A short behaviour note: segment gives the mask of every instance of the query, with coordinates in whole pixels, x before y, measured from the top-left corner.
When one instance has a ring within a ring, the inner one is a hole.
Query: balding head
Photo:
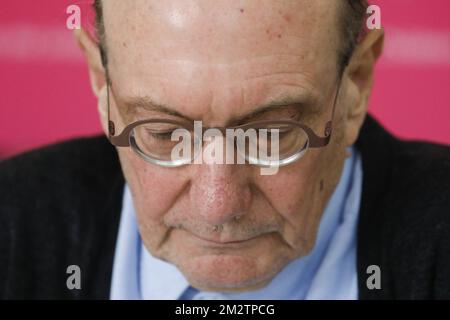
[[[341,38],[341,46],[337,55],[339,66],[341,71],[346,66],[353,52],[357,42],[365,32],[364,25],[365,16],[368,5],[367,0],[343,0],[339,3],[341,8],[337,13],[338,16],[336,29],[338,34],[336,35]],[[102,0],[95,0],[93,6],[95,13],[95,22],[97,38],[99,39],[99,46],[103,51],[105,48],[104,44],[105,34],[105,30],[103,20]],[[104,66],[106,66],[107,58],[105,50],[102,59]]]

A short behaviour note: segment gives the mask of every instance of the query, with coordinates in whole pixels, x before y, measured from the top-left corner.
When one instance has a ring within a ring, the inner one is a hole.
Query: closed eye
[[[167,131],[161,132],[149,131],[149,130],[147,131],[150,136],[155,139],[162,140],[171,140],[172,134],[174,130]]]

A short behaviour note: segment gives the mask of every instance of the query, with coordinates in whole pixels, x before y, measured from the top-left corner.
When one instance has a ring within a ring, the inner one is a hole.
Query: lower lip
[[[222,248],[220,249],[229,248],[242,248],[242,247],[251,245],[255,242],[257,241],[260,236],[255,237],[245,240],[222,243],[209,240],[202,238],[194,234],[190,235],[202,245],[205,246],[212,248]]]

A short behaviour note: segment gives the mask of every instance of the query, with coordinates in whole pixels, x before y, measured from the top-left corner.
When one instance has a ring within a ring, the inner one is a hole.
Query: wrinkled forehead
[[[173,72],[176,77],[180,78],[180,68],[184,68],[186,77],[191,77],[196,73],[217,71],[247,77],[246,70],[253,70],[257,67],[262,74],[267,65],[268,73],[273,72],[275,58],[279,65],[303,64],[306,74],[319,76],[331,64],[336,65],[337,39],[337,1],[321,0],[279,0],[246,0],[240,1],[218,0],[106,0],[103,6],[104,21],[109,65],[113,74],[123,75],[133,73],[144,78],[146,73],[161,74],[163,69],[166,74]]]

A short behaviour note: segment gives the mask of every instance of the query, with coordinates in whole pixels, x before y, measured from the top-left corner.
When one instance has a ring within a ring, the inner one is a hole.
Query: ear
[[[86,30],[82,29],[74,30],[74,34],[78,45],[82,50],[88,64],[90,80],[92,89],[95,95],[99,97],[101,90],[105,85],[105,70],[102,64],[101,56],[99,47],[96,41]]]
[[[356,48],[344,75],[347,85],[347,98],[345,103],[346,107],[345,120],[346,126],[345,130],[346,140],[346,145],[351,146],[356,142],[367,112],[368,104],[368,100],[372,89],[374,68],[376,63],[382,52],[384,41],[384,32],[382,29],[374,30],[368,32]]]

